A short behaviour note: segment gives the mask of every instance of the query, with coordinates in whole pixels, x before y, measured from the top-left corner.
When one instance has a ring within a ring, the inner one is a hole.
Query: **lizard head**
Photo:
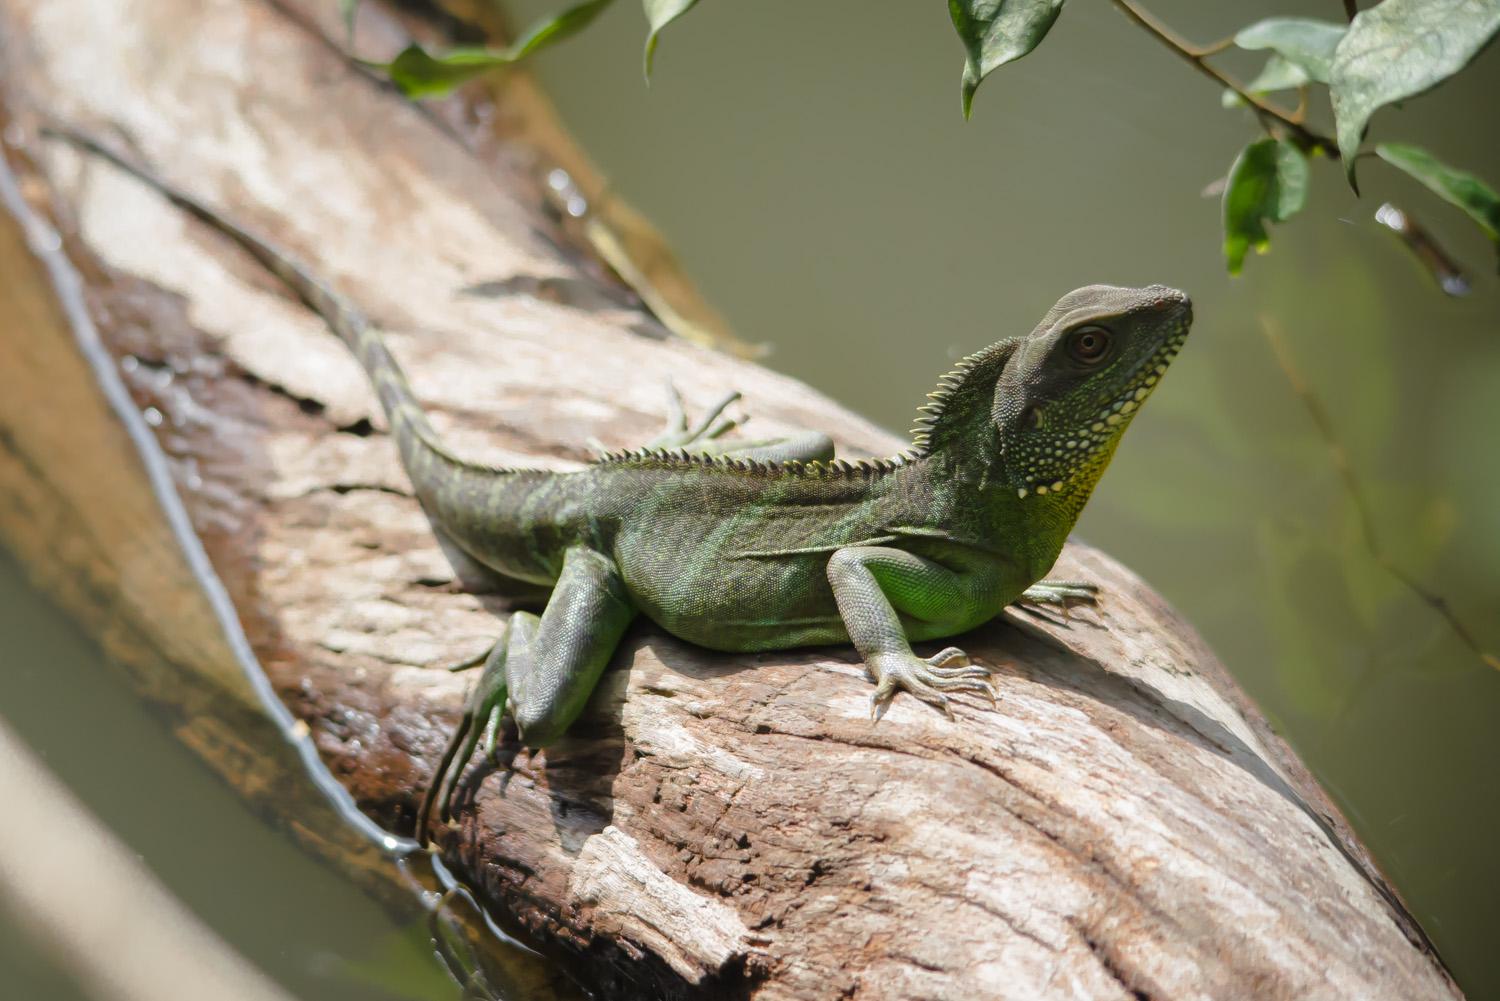
[[[1076,494],[1085,499],[1109,461],[1126,427],[1159,381],[1187,337],[1192,317],[1190,300],[1180,291],[1157,285],[1138,289],[1095,285],[1076,290],[1061,298],[1031,334],[1016,344],[997,381],[991,415],[1000,435],[1005,466],[1018,495]]]
[[[1058,496],[1076,513],[1108,463],[1123,432],[1185,341],[1192,318],[1190,301],[1182,292],[1159,285],[1136,289],[1097,285],[1074,290],[1061,298],[1027,337],[999,342],[961,362],[939,385],[914,436],[918,453],[945,451],[997,459],[1001,478],[1020,498]]]

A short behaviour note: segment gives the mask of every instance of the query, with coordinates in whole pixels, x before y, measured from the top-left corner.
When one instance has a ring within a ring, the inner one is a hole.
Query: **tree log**
[[[0,536],[93,632],[155,651],[141,683],[162,690],[184,675],[219,688],[183,728],[212,740],[275,739],[274,728],[224,725],[255,710],[232,655],[250,651],[360,812],[405,836],[469,681],[443,668],[481,651],[497,634],[504,601],[467,590],[433,543],[359,368],[318,320],[232,244],[106,163],[42,134],[59,119],[105,138],[312,265],[381,324],[441,430],[464,455],[500,464],[562,466],[585,459],[589,439],[622,448],[654,433],[668,376],[696,406],[739,388],[761,429],[823,428],[846,454],[886,454],[898,443],[800,384],[673,335],[546,210],[540,177],[555,163],[597,187],[522,75],[439,106],[412,107],[346,58],[332,2],[0,0],[0,82],[13,219],[0,226]],[[555,955],[600,996],[682,998],[1453,998],[1459,993],[1426,939],[1330,802],[1193,633],[1138,579],[1097,551],[1072,544],[1055,574],[1100,582],[1101,605],[1067,619],[999,621],[961,640],[975,658],[998,669],[999,705],[961,704],[951,720],[905,697],[877,724],[867,718],[869,687],[851,649],[728,657],[690,647],[645,624],[635,627],[570,739],[534,755],[507,741],[500,766],[471,767],[455,825],[438,833],[442,857],[513,930]],[[360,22],[363,43],[392,49],[412,26],[371,7]],[[112,412],[101,394],[124,388],[135,405]],[[93,384],[78,380],[78,346],[96,363]],[[219,587],[236,615],[214,617]]]

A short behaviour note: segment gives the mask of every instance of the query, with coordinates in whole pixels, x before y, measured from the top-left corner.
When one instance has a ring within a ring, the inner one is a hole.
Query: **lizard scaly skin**
[[[717,410],[691,431],[681,422],[651,448],[612,454],[574,472],[490,468],[464,460],[441,443],[377,330],[349,303],[280,250],[89,138],[64,132],[62,136],[117,163],[238,242],[304,299],[348,345],[370,376],[418,498],[445,548],[508,579],[551,588],[543,613],[515,612],[487,659],[421,811],[419,838],[434,800],[446,811],[457,774],[482,738],[490,749],[503,714],[512,715],[522,741],[533,748],[560,739],[583,708],[630,622],[641,614],[678,637],[715,650],[743,652],[853,642],[875,684],[872,713],[902,690],[947,711],[950,691],[991,692],[986,671],[953,647],[923,659],[909,644],[969,631],[1017,600],[1062,603],[1092,596],[1088,585],[1042,581],[1138,407],[1152,391],[1187,337],[1192,311],[1187,297],[1173,288],[1089,286],[1064,295],[1029,335],[997,342],[959,362],[931,395],[908,451],[885,460],[835,460],[830,440],[815,433],[767,442],[725,443]]]

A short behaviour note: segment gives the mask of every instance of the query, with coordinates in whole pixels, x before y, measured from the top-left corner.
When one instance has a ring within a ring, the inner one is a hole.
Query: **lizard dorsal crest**
[[[997,384],[1007,362],[1014,353],[1020,341],[1008,339],[996,343],[961,360],[952,370],[941,377],[936,389],[928,395],[929,401],[919,408],[919,417],[912,432],[915,455],[927,455],[951,446],[971,447],[994,438],[992,412]]]

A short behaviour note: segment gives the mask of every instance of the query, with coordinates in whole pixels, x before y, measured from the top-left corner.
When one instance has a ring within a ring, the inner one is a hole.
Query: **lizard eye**
[[[1027,406],[1021,415],[1021,424],[1030,426],[1035,429],[1041,429],[1044,425],[1044,421],[1041,408],[1037,404],[1032,404]]]
[[[1078,328],[1068,335],[1066,348],[1071,358],[1080,363],[1087,365],[1096,365],[1108,355],[1111,341],[1111,333],[1103,327],[1090,325]]]

